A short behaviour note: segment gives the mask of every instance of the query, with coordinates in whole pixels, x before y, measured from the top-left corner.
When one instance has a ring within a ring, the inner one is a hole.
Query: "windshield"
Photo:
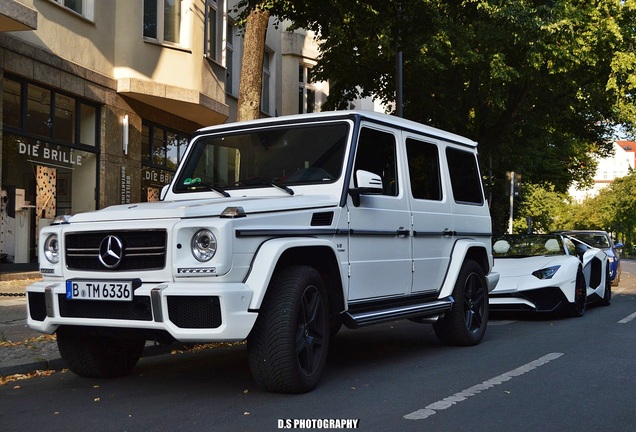
[[[508,235],[496,240],[493,245],[493,257],[516,257],[514,258],[524,257],[550,255],[562,255],[566,253],[562,242],[559,237],[550,235]]]
[[[332,182],[339,178],[342,171],[349,128],[349,122],[314,123],[228,132],[200,138],[195,142],[175,185],[175,192],[199,190],[214,190],[221,193],[227,189],[265,186],[273,186],[287,190],[289,186]]]
[[[609,248],[610,244],[608,236],[602,233],[567,233],[567,234],[584,242],[587,244],[596,248]]]

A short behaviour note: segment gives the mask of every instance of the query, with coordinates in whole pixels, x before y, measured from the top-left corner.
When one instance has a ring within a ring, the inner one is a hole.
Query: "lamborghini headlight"
[[[217,241],[215,236],[209,229],[199,229],[193,236],[191,240],[191,250],[194,257],[201,262],[206,262],[211,260],[215,255],[217,248]]]
[[[560,267],[560,265],[555,265],[557,266],[553,266],[537,270],[531,274],[541,280],[550,279],[554,276]]]

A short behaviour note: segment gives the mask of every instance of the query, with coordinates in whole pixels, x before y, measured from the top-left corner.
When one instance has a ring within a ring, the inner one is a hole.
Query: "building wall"
[[[187,138],[199,128],[235,120],[241,59],[243,55],[242,38],[234,27],[232,41],[226,38],[236,0],[216,0],[218,29],[215,55],[206,52],[206,0],[182,0],[180,43],[171,43],[144,36],[144,2],[125,0],[82,0],[85,7],[81,15],[52,0],[2,0],[0,7],[0,160],[0,183],[18,197],[24,189],[29,205],[19,210],[19,216],[29,216],[28,252],[18,260],[37,268],[36,243],[37,231],[59,213],[71,214],[103,208],[110,205],[156,199],[161,186],[170,182],[177,156],[170,156],[170,150],[182,151]],[[318,112],[329,91],[327,83],[300,83],[299,68],[315,66],[318,52],[312,35],[301,31],[288,34],[284,25],[274,26],[272,17],[266,39],[270,104],[261,111],[263,117],[297,113],[308,107],[299,107],[299,92],[304,88],[314,92],[312,109]],[[51,128],[33,131],[34,116],[46,124],[48,112],[52,113]],[[51,157],[81,159],[81,166],[69,166]],[[58,138],[58,124],[73,130],[72,137]],[[4,262],[0,251],[0,273],[19,263]],[[163,145],[167,156],[157,163],[155,152]],[[234,85],[226,89],[226,77],[231,68]],[[56,106],[64,100],[74,107],[67,111]],[[85,136],[94,123],[94,137]],[[84,107],[96,117],[84,116]],[[43,176],[50,182],[45,191]]]
[[[581,202],[587,198],[594,197],[602,189],[606,187],[616,179],[627,175],[636,168],[635,157],[636,142],[618,141],[613,144],[614,150],[614,155],[607,158],[598,159],[598,166],[593,179],[594,184],[591,188],[582,190],[571,188],[569,193],[576,201]]]

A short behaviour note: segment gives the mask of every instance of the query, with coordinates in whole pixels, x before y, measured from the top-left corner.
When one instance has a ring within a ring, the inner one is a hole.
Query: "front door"
[[[348,202],[349,226],[349,301],[379,298],[405,294],[410,291],[412,282],[411,229],[411,218],[407,198],[402,185],[401,159],[397,143],[400,138],[399,132],[374,126],[361,127],[354,168],[354,178],[356,170],[365,170],[382,177],[383,194],[361,195],[359,207],[354,206],[351,197]]]

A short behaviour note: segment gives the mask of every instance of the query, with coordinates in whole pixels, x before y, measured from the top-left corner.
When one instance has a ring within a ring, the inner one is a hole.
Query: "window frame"
[[[313,66],[303,63],[299,63],[299,93],[298,108],[299,114],[317,112],[317,86],[313,83],[311,83],[310,72]],[[310,108],[310,94],[313,94],[313,101],[311,104],[311,111]]]
[[[273,101],[272,96],[274,95],[273,86],[274,77],[273,68],[274,57],[275,53],[267,48],[265,48],[264,53],[263,64],[261,96],[261,106],[260,108],[263,113],[272,114],[273,109],[272,104]]]
[[[78,11],[69,6],[66,5],[67,0],[48,0],[57,5],[74,14],[82,17],[93,22],[94,20],[94,0],[77,0],[81,5],[81,11]]]
[[[145,41],[173,47],[188,48],[189,44],[189,32],[190,26],[189,24],[188,13],[191,0],[174,0],[180,2],[179,19],[179,24],[178,41],[171,41],[166,39],[165,13],[165,9],[164,5],[167,0],[145,0],[142,6],[142,36]],[[156,6],[156,20],[155,25],[156,37],[146,35],[145,32],[146,23],[145,4],[146,1],[154,1]]]
[[[203,51],[204,57],[221,65],[226,67],[226,56],[227,42],[226,27],[229,27],[226,10],[227,0],[205,0]],[[214,9],[214,26],[216,31],[211,35],[210,30],[211,16],[210,11]],[[211,40],[211,36],[214,36],[214,40]]]
[[[238,83],[238,77],[235,76],[236,72],[235,49],[237,39],[236,26],[234,22],[229,19],[226,23],[226,43],[225,50],[226,82],[226,93],[236,97],[238,92],[235,89],[235,83]]]

